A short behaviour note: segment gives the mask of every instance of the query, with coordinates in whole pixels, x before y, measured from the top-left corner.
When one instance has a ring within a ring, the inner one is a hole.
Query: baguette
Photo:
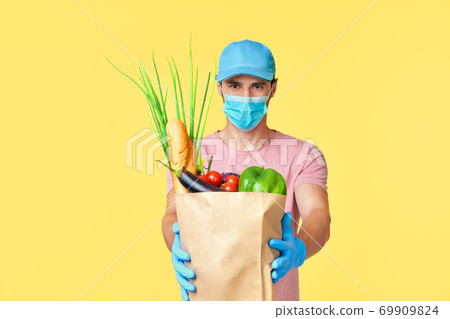
[[[188,136],[185,126],[181,120],[176,119],[167,121],[166,130],[168,141],[171,169],[178,170],[184,169],[196,175],[197,173],[196,169],[195,150],[192,140]],[[174,193],[186,193],[189,191],[182,186],[173,170],[171,174],[174,186]]]

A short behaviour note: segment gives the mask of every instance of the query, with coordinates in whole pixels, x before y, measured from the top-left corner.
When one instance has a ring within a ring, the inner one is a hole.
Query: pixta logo
[[[143,173],[144,169],[144,162],[146,162],[146,173],[149,175],[154,175],[154,164],[156,163],[158,169],[159,169],[165,166],[159,162],[155,161],[158,160],[167,165],[167,160],[163,154],[160,158],[155,158],[157,151],[162,148],[161,143],[167,142],[168,138],[163,138],[159,142],[159,133],[146,128],[131,137],[126,142],[126,166],[132,168],[135,161],[135,169]]]
[[[269,161],[280,166],[303,166],[310,162],[316,161],[317,165],[327,165],[321,153],[312,138],[307,138],[299,145],[300,140],[293,138],[287,138],[271,139],[269,144],[278,151],[264,155],[263,148],[265,140],[261,139],[254,144],[249,140],[245,138],[240,139],[248,152],[238,158],[237,147],[237,139],[232,138],[227,140],[229,145],[225,144],[220,138],[208,138],[201,141],[201,149],[200,154],[205,160],[213,157],[215,161],[226,161],[229,166],[241,166],[246,167],[250,165],[255,165],[266,167]],[[144,172],[144,161],[146,164],[146,173],[150,175],[154,175],[154,167],[156,163],[157,170],[165,166],[161,163],[168,165],[166,158],[161,145],[168,142],[168,137],[159,139],[159,133],[146,128],[131,137],[126,142],[126,165],[131,168],[135,165],[136,170]]]

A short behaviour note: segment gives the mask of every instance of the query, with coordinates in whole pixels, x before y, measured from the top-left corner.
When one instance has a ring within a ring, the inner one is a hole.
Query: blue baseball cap
[[[231,77],[243,74],[253,76],[268,81],[272,81],[275,74],[275,62],[272,54],[269,48],[265,45],[261,43],[246,39],[244,40],[230,43],[222,52],[219,61],[218,72],[216,76],[216,79],[219,83]]]

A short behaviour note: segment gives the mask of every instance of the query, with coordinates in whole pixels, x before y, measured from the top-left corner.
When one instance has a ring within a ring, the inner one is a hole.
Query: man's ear
[[[223,94],[222,96],[221,83],[217,83],[217,89],[220,97],[221,95],[222,99],[224,99]]]
[[[278,78],[275,78],[272,85],[272,89],[270,98],[272,98],[275,94],[277,88]]]
[[[220,83],[217,82],[217,91],[219,92],[219,96],[222,96],[223,98],[222,94],[222,90],[220,88]]]

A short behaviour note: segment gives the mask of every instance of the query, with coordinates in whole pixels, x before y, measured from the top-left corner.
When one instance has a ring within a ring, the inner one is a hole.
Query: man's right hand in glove
[[[181,244],[180,239],[178,222],[173,224],[172,229],[175,235],[174,241],[172,247],[172,260],[174,267],[177,281],[180,284],[182,300],[185,301],[189,301],[188,291],[194,292],[196,289],[194,285],[186,279],[192,279],[196,276],[194,271],[187,267],[184,263],[184,261],[190,261],[190,255],[186,252],[181,249]]]

